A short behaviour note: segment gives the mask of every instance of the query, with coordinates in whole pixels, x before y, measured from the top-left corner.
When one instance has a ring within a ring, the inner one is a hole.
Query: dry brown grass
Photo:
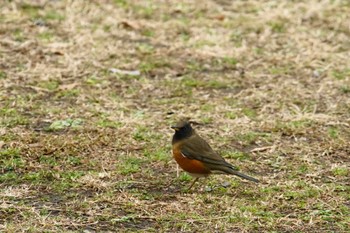
[[[0,2],[0,232],[64,232],[68,231],[85,232],[118,231],[187,232],[350,232],[349,147],[350,129],[350,4],[347,0],[297,1],[225,1],[163,1],[109,0],[99,1],[37,1],[16,0]],[[226,176],[215,176],[197,186],[189,193],[182,191],[189,183],[189,176],[182,174],[176,178],[176,166],[170,154],[171,123],[184,115],[204,124],[196,127],[200,134],[209,140],[215,149],[243,171],[262,180],[262,184],[256,185]],[[112,72],[113,68],[141,72],[139,76],[123,75]],[[220,185],[226,180],[232,185],[226,189]],[[205,186],[210,186],[213,191],[206,191]]]

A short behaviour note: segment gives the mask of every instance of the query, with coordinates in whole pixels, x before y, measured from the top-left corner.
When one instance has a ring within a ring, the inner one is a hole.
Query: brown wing
[[[225,161],[221,156],[214,152],[210,145],[206,141],[196,134],[192,136],[184,141],[180,149],[181,153],[189,159],[199,160],[199,161],[203,162],[206,167],[212,171],[217,171],[235,175],[248,180],[259,183],[259,180],[239,172],[237,168],[230,164]]]
[[[228,168],[233,169],[235,169],[232,165],[228,163],[219,155],[214,151],[206,141],[196,134],[195,134],[191,136],[191,137],[184,141],[180,149],[182,154],[188,158],[198,160],[206,164],[207,167],[213,170],[219,170],[224,171]]]

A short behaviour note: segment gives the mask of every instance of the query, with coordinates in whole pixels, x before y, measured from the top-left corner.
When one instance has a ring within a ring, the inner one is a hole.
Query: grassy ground
[[[0,232],[55,232],[147,231],[162,232],[349,232],[350,214],[350,58],[350,5],[348,0],[296,1],[230,1],[226,0],[196,1],[140,1],[136,0],[70,1],[25,1],[16,0],[0,2]],[[214,176],[196,185],[192,191],[184,192],[192,179],[182,172],[176,177],[176,165],[171,157],[170,144],[173,131],[168,127],[180,117],[190,117],[201,124],[195,128],[215,149],[244,172],[260,179],[263,183],[256,185],[230,176]],[[117,70],[140,71],[140,75],[122,74]],[[222,186],[224,182],[231,184],[226,188]]]

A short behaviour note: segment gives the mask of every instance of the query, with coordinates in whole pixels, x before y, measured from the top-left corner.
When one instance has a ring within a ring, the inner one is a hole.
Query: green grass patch
[[[1,71],[0,69],[0,81],[2,79],[6,79],[7,77],[7,75],[5,71]]]
[[[345,94],[349,94],[350,92],[350,86],[346,85],[345,85],[340,88],[341,92]],[[0,76],[1,78],[1,73]]]
[[[22,168],[25,166],[25,162],[21,156],[20,149],[18,148],[7,148],[9,149],[4,149],[0,150],[0,167],[5,171],[10,171],[15,170],[18,168]]]
[[[59,162],[56,157],[55,157],[51,155],[49,156],[43,155],[39,157],[39,159],[40,163],[51,166],[56,166],[60,163]]]
[[[247,160],[251,159],[250,158],[250,155],[247,153],[242,152],[238,151],[228,151],[223,153],[223,157],[227,158],[228,159],[233,159],[242,161]]]
[[[333,70],[331,74],[333,78],[337,79],[338,80],[343,80],[348,77],[350,77],[350,69],[345,69],[341,70]]]
[[[281,21],[272,21],[274,22],[270,22],[269,25],[272,31],[276,33],[282,33],[286,32],[286,30],[285,23]]]
[[[225,117],[229,119],[234,119],[238,118],[238,114],[234,112],[230,112],[232,111],[228,112],[225,112]]]
[[[114,121],[104,117],[101,118],[103,119],[98,120],[97,124],[99,127],[108,128],[118,128],[122,126],[122,123],[117,121]]]
[[[20,125],[27,125],[28,123],[28,119],[21,113],[16,109],[15,108],[3,107],[4,108],[0,108],[0,126],[9,127],[14,127]]]
[[[185,182],[192,181],[190,180],[195,179],[187,173],[186,172],[182,172],[178,178],[180,181]]]
[[[0,182],[2,183],[6,183],[17,184],[19,179],[19,174],[14,171],[7,171],[7,172],[0,174]]]
[[[268,133],[258,132],[254,132],[248,132],[243,134],[239,134],[235,136],[236,140],[237,140],[244,144],[245,145],[250,145],[255,143],[256,141],[261,140],[265,142],[269,142],[271,139],[271,135]]]
[[[142,159],[134,157],[125,157],[121,162],[117,164],[117,172],[123,175],[134,174],[132,173],[140,172],[141,168],[141,165],[145,162]]]
[[[243,108],[242,111],[243,114],[251,119],[255,119],[257,117],[257,113],[255,109],[249,108]]]
[[[166,162],[170,160],[171,158],[171,152],[170,148],[160,148],[162,149],[151,150],[147,149],[143,152],[145,157],[149,160],[154,162],[161,161]]]
[[[335,127],[329,127],[328,129],[328,133],[329,137],[333,139],[337,139],[339,136],[339,130]]]
[[[83,124],[83,120],[78,118],[79,119],[73,119],[57,120],[51,123],[47,130],[52,131],[58,131],[63,130],[68,128],[72,128],[74,129],[78,128]]]
[[[54,80],[50,80],[52,81],[42,81],[38,83],[38,86],[48,90],[52,91],[57,89],[59,85],[58,81]]]
[[[46,32],[42,32],[37,35],[37,38],[43,41],[48,42],[52,41],[54,36],[55,35],[51,32],[47,31]]]
[[[12,35],[13,35],[14,40],[19,41],[17,42],[22,42],[26,39],[25,38],[23,31],[21,29],[17,28],[18,29],[15,29]]]
[[[345,177],[349,175],[349,168],[345,167],[336,167],[332,169],[332,171],[333,175],[338,176],[343,176]]]
[[[307,129],[309,129],[316,123],[308,119],[304,119],[306,120],[300,120],[287,122],[277,121],[274,129],[272,130],[279,132],[281,132],[287,135],[298,134],[305,134],[307,133]]]
[[[63,21],[65,18],[66,17],[57,11],[55,10],[49,10],[51,11],[47,11],[43,17],[43,19],[50,21]]]
[[[40,7],[34,4],[31,4],[25,3],[20,5],[20,8],[24,14],[28,15],[33,18],[35,18],[39,16],[39,13]]]
[[[171,67],[171,63],[165,59],[154,58],[150,58],[146,60],[148,61],[144,61],[138,66],[139,70],[143,73],[147,73],[157,70],[155,69],[159,69]],[[145,47],[139,47],[145,54],[150,53],[152,53],[153,50],[149,47],[143,46]]]

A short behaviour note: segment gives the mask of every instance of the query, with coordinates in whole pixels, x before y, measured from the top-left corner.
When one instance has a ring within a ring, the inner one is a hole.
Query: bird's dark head
[[[175,133],[173,137],[173,143],[175,142],[191,136],[194,132],[194,129],[193,129],[189,120],[185,119],[186,120],[180,120],[174,125],[170,127],[175,130]]]

